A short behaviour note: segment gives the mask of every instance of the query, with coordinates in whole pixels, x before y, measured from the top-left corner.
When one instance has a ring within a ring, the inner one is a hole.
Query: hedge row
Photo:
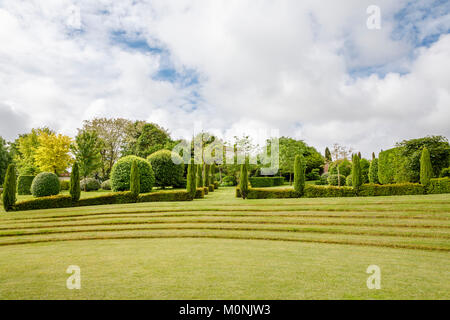
[[[428,191],[423,185],[414,183],[392,184],[386,185],[366,184],[361,186],[358,191],[351,187],[320,186],[314,185],[306,185],[304,191],[304,198],[316,198],[339,197],[355,197],[359,196],[363,197],[372,196],[385,196],[408,195],[438,194],[445,193],[450,193],[450,178],[443,178],[439,179],[432,179]],[[292,189],[283,188],[277,189],[266,189],[250,188],[248,194],[248,199],[267,199],[290,198],[300,198],[299,194]],[[236,197],[241,197],[239,188],[236,188]]]
[[[203,199],[205,197],[205,193],[204,188],[197,188],[196,190],[195,199]]]
[[[281,186],[283,185],[285,180],[284,177],[250,177],[249,180],[252,187],[257,188],[270,187]]]
[[[18,202],[14,205],[13,210],[16,211],[22,211],[43,209],[66,208],[70,207],[93,206],[100,205],[123,204],[139,202],[154,202],[177,201],[191,201],[192,199],[187,192],[183,190],[184,191],[177,191],[157,192],[139,195],[138,199],[132,196],[131,192],[120,192],[108,194],[90,198],[81,199],[75,202],[72,199],[70,195],[61,195],[37,198],[36,199]],[[200,197],[201,193],[202,189],[200,189]]]
[[[427,193],[430,194],[439,194],[450,193],[450,178],[446,177],[448,178],[431,179],[429,186],[427,188]]]

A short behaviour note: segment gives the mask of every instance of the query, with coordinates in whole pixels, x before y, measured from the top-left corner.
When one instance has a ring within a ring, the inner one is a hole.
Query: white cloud
[[[431,134],[450,135],[449,120],[450,80],[449,70],[450,35],[444,35],[431,47],[417,50],[408,38],[396,40],[391,36],[397,26],[394,16],[408,1],[378,1],[382,15],[382,30],[376,31],[366,28],[366,9],[373,1],[258,1],[242,0],[222,1],[188,0],[140,2],[103,0],[99,1],[4,1],[0,16],[0,104],[14,106],[16,114],[28,114],[31,120],[15,128],[0,126],[0,135],[10,137],[33,126],[48,125],[73,135],[83,120],[96,116],[124,117],[154,121],[176,133],[190,134],[196,120],[211,130],[219,129],[225,134],[244,127],[280,128],[281,134],[300,137],[321,150],[326,146],[338,142],[350,145],[366,154],[388,148],[399,140]],[[154,79],[159,70],[169,63],[181,73],[194,69],[200,79],[198,84],[191,86]],[[139,51],[113,41],[110,36],[113,31],[123,31],[125,36],[144,37],[150,46],[163,47],[164,54]],[[442,27],[442,16],[418,24],[421,34],[429,34]],[[384,77],[357,73],[357,78],[349,71],[375,67],[388,74]],[[71,16],[71,8],[80,8],[80,15]],[[397,70],[408,71],[398,75]]]

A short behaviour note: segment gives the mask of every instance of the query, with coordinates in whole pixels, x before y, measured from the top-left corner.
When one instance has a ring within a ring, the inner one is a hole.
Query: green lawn
[[[10,213],[0,212],[0,299],[32,299],[37,298],[62,299],[357,299],[450,299],[450,195],[440,195],[362,198],[245,200],[234,198],[234,188],[221,188],[200,200],[178,203],[147,203],[45,210]],[[66,270],[69,265],[80,265],[82,277],[82,290],[68,290],[66,286]],[[366,285],[368,265],[379,265],[382,273],[382,290],[369,290]]]

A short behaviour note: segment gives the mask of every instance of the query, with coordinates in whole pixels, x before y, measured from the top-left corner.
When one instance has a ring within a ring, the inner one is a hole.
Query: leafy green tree
[[[112,119],[102,118],[96,118],[88,121],[84,121],[83,127],[82,131],[96,132],[99,138],[102,143],[102,147],[100,148],[101,160],[102,166],[101,164],[100,175],[103,180],[107,180],[111,173],[113,167],[120,157],[122,149],[125,143],[126,135],[128,128],[134,123],[129,120],[121,118]]]
[[[130,180],[130,189],[132,196],[136,198],[139,196],[140,192],[140,177],[138,164],[136,160],[134,160],[131,167]]]
[[[100,151],[102,147],[103,143],[99,138],[97,133],[94,131],[79,130],[78,134],[75,139],[75,143],[72,144],[70,148],[79,166],[81,176],[85,179],[101,167],[101,156]]]
[[[371,163],[370,165],[369,172],[369,182],[372,184],[379,184],[380,182],[378,176],[378,159],[376,158],[374,158]]]
[[[136,142],[136,155],[145,158],[157,151],[164,149],[170,144],[171,140],[169,134],[162,128],[155,124],[145,124],[139,137]]]
[[[196,193],[196,187],[197,189],[196,182],[196,166],[194,162],[194,159],[192,158],[190,163],[188,164],[187,179],[187,191],[194,200]]]
[[[400,149],[401,155],[406,159],[405,168],[409,176],[407,181],[416,182],[420,181],[420,160],[423,148],[426,146],[430,154],[430,157],[433,170],[433,176],[438,176],[442,169],[450,166],[450,145],[446,137],[440,136],[430,136],[418,139],[405,140],[397,144]]]
[[[36,164],[41,171],[46,171],[55,173],[57,175],[65,171],[70,165],[72,161],[72,158],[69,153],[70,152],[71,138],[60,134],[57,135],[52,133],[50,134],[43,132],[38,137],[39,145],[35,152],[34,157]]]
[[[249,188],[248,187],[248,170],[247,163],[248,161],[246,160],[244,164],[241,165],[240,180],[240,181],[239,185],[241,194],[243,199],[246,199],[248,195]]]
[[[330,162],[332,162],[332,156],[330,151],[328,147],[326,147],[325,152],[325,161],[329,163]]]
[[[432,176],[433,178],[433,169],[430,156],[430,152],[429,152],[427,147],[424,147],[422,151],[420,162],[420,183],[425,186],[429,186]]]
[[[2,196],[3,208],[4,206],[5,211],[11,211],[16,201],[16,170],[14,165],[10,164],[8,167],[4,183],[4,190]]]
[[[81,191],[80,182],[79,167],[77,162],[75,162],[72,168],[72,170],[70,178],[70,186],[69,191],[73,201],[75,202],[79,200],[80,199]]]
[[[355,154],[353,155],[352,166],[352,184],[353,188],[358,189],[360,188],[363,182],[362,179],[362,175],[360,161],[359,155]]]
[[[1,136],[0,138],[0,185],[2,184],[5,178],[6,172],[8,167],[12,160],[6,144],[6,142]]]
[[[305,169],[306,171],[305,161],[303,155],[297,155],[295,160],[294,177],[294,189],[301,197],[304,193],[305,181]]]

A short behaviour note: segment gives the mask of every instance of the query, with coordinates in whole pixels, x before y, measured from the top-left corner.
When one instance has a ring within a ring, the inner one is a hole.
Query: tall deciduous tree
[[[427,147],[424,147],[422,151],[421,157],[420,160],[420,183],[425,186],[429,186],[432,176],[433,178],[433,170],[431,162],[430,153]]]
[[[80,130],[78,134],[75,139],[75,142],[71,146],[71,150],[74,155],[76,160],[79,165],[80,173],[82,177],[86,178],[95,171],[100,168],[101,164],[101,156],[100,151],[102,146],[102,142],[95,131],[90,131]]]
[[[70,166],[72,159],[69,153],[70,149],[71,142],[72,142],[70,137],[59,134],[57,135],[44,132],[38,136],[39,146],[35,153],[35,158],[36,164],[41,171],[47,171],[59,174],[63,172]]]
[[[83,130],[88,131],[95,131],[103,143],[102,147],[100,151],[102,164],[101,171],[101,175],[104,180],[108,178],[114,164],[120,157],[122,149],[125,143],[127,129],[134,123],[130,120],[119,118],[115,119],[97,118],[89,121],[84,121]]]
[[[336,143],[336,144],[333,145],[333,149],[331,152],[332,158],[336,163],[337,167],[338,181],[338,185],[340,188],[341,184],[345,182],[341,181],[340,168],[340,163],[348,159],[348,158],[352,152],[352,149],[340,145]]]

